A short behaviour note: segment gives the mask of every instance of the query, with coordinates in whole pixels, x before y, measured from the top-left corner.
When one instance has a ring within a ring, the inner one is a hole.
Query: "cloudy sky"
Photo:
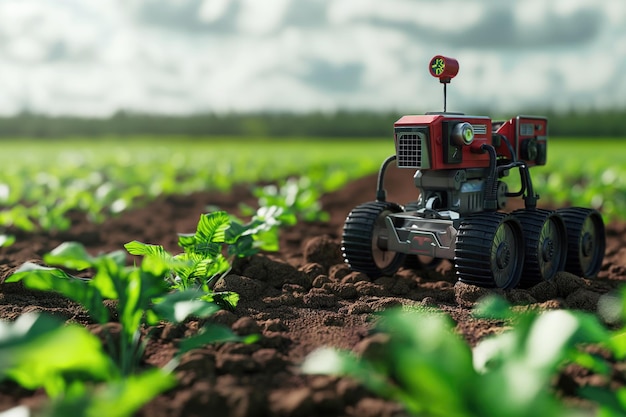
[[[106,116],[120,109],[143,112],[172,113],[279,110],[302,111],[331,111],[341,108],[419,112],[442,109],[442,87],[426,70],[431,57],[438,54],[456,57],[461,69],[449,88],[448,109],[489,108],[499,113],[534,108],[589,108],[626,107],[626,0],[0,0],[0,114],[7,115],[26,110],[39,113]]]

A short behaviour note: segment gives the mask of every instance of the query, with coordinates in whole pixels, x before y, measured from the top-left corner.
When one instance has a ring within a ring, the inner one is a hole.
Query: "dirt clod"
[[[343,260],[340,249],[340,245],[337,240],[327,235],[321,235],[323,236],[314,237],[306,241],[304,245],[304,251],[303,256],[305,262],[314,263],[318,263],[327,269],[336,264],[341,264]]]
[[[503,291],[488,288],[484,288],[458,281],[454,286],[455,296],[456,302],[461,306],[469,308],[473,307],[479,300],[491,295],[503,295]]]

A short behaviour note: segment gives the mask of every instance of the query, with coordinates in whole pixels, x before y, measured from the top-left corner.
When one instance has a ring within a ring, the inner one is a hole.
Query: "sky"
[[[339,109],[416,112],[443,110],[442,85],[428,73],[430,58],[440,54],[458,59],[461,69],[448,87],[448,110],[486,109],[501,114],[532,109],[593,109],[626,108],[626,0],[0,0],[0,115],[10,115],[25,111],[44,114],[106,117],[118,111],[165,114],[277,111],[335,111]]]

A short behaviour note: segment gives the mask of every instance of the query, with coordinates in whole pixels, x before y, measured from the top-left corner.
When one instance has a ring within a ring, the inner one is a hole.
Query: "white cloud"
[[[199,10],[199,15],[200,19],[206,22],[214,22],[223,16],[226,11],[228,6],[231,2],[231,0],[204,0]]]
[[[255,0],[240,0],[241,10],[238,21],[238,28],[241,33],[249,33],[255,35],[265,34],[279,29],[279,26],[290,0],[272,0],[271,2]]]
[[[344,0],[329,3],[329,23],[336,25],[344,25],[363,20],[380,20],[390,22],[399,22],[416,24],[424,28],[429,28],[446,31],[458,32],[479,22],[485,8],[484,3],[472,1],[449,0],[444,2],[433,0],[417,2],[410,0],[386,0],[383,7],[380,2],[357,0]]]
[[[422,0],[340,0],[118,0],[62,0],[52,3],[45,0],[3,0],[0,4],[0,113],[14,113],[26,109],[38,112],[107,115],[120,109],[180,113],[203,111],[310,110],[330,110],[343,107],[396,110],[418,112],[442,109],[441,85],[426,72],[429,59],[438,53],[459,58],[460,72],[449,88],[449,108],[462,111],[477,107],[493,109],[498,112],[549,106],[625,106],[626,84],[620,75],[626,72],[626,3],[621,0],[513,0],[504,4],[498,0]]]

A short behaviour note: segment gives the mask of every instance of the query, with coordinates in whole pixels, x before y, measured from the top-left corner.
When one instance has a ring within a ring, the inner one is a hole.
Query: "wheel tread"
[[[380,214],[387,210],[394,212],[401,212],[402,208],[397,204],[389,202],[382,202],[376,201],[361,204],[352,210],[348,215],[344,225],[341,245],[341,249],[344,260],[352,270],[362,272],[371,278],[375,278],[385,275],[391,275],[402,265],[405,255],[400,253],[394,253],[395,257],[390,264],[381,269],[376,263],[373,257],[372,250],[372,241],[374,232],[375,224]]]
[[[547,221],[554,221],[560,231],[560,241],[554,243],[558,251],[567,246],[567,234],[564,222],[562,218],[556,211],[540,209],[520,209],[511,213],[520,221],[523,231],[526,251],[524,271],[520,282],[520,286],[528,288],[537,284],[545,280],[551,280],[557,272],[563,270],[565,266],[566,256],[566,250],[557,254],[561,259],[556,260],[557,264],[553,271],[548,274],[542,272],[540,264],[539,242],[542,229]]]
[[[517,225],[517,233],[521,234],[521,227],[515,218],[500,212],[491,212],[487,213],[478,213],[468,216],[461,224],[457,233],[454,262],[457,276],[461,282],[484,287],[497,287],[491,267],[491,250],[493,239],[499,226],[506,221],[511,221]],[[515,287],[520,279],[521,269],[516,267],[512,277],[503,288],[506,289]],[[523,261],[523,252],[521,256]]]
[[[557,210],[565,222],[568,238],[568,248],[567,259],[564,270],[579,276],[587,278],[591,278],[595,277],[601,268],[606,246],[604,224],[601,216],[596,210],[587,208],[577,207],[570,207]],[[593,263],[586,269],[581,265],[581,261],[579,255],[579,240],[582,227],[586,219],[591,216],[595,219],[599,234],[596,243],[598,245],[597,252],[597,256]]]

